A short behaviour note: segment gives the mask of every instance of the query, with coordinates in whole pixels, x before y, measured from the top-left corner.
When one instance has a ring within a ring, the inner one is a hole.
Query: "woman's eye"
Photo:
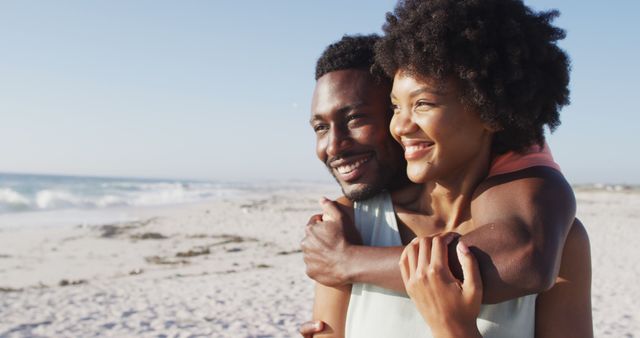
[[[395,114],[399,113],[399,109],[398,105],[394,104],[392,104],[391,103],[390,108],[393,112]]]
[[[434,107],[435,105],[434,103],[429,101],[424,100],[420,100],[415,103],[415,108],[423,110],[426,110]]]

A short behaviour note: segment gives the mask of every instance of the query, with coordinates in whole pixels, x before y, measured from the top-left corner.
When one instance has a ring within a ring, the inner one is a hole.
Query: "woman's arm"
[[[563,251],[559,274],[555,284],[551,289],[539,295],[536,302],[536,337],[545,338],[552,337],[593,337],[591,298],[591,264],[589,238],[582,224],[576,219],[568,235]]]
[[[345,336],[345,331],[346,317],[351,291],[351,285],[336,287],[329,287],[316,283],[315,295],[313,311],[313,320],[323,322],[323,328],[321,332],[313,334],[312,337],[319,338],[341,338]]]

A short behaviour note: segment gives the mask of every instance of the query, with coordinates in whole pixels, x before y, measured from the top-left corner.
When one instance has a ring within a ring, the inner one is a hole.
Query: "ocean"
[[[185,180],[142,179],[46,175],[14,174],[0,173],[0,214],[24,212],[69,209],[97,209],[128,206],[155,206],[196,202],[208,199],[235,195],[247,188],[241,184]]]

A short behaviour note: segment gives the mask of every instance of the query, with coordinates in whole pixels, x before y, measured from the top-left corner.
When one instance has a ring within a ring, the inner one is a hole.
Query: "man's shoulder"
[[[474,193],[474,202],[493,202],[494,199],[502,199],[508,196],[510,198],[517,198],[524,193],[539,193],[546,194],[562,192],[571,193],[572,189],[562,174],[558,171],[549,167],[537,166],[487,178],[479,184]]]
[[[471,208],[473,218],[499,217],[540,211],[539,207],[564,207],[566,211],[575,210],[575,198],[571,187],[562,174],[553,168],[538,166],[488,178],[480,184],[474,193]]]

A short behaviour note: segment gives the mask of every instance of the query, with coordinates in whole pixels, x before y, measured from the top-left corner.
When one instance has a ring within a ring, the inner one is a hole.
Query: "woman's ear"
[[[484,124],[486,129],[491,132],[494,133],[498,132],[503,130],[503,127],[497,122],[485,122]]]

